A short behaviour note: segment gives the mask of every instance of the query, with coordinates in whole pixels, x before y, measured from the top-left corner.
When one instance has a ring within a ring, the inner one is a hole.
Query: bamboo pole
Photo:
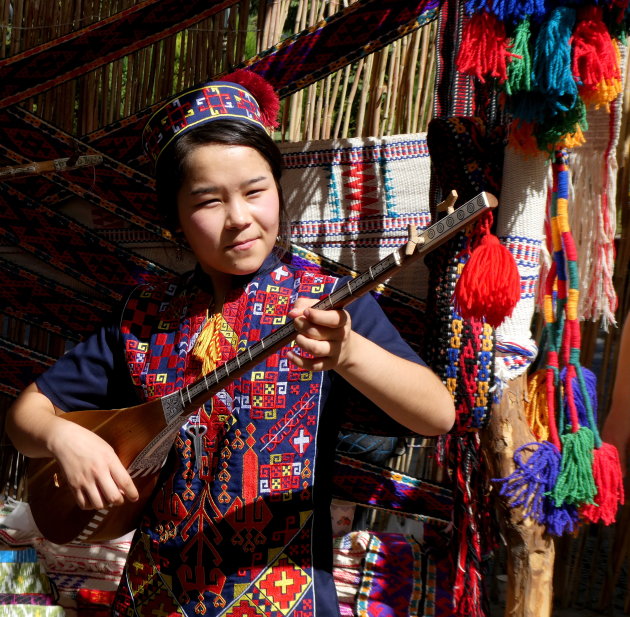
[[[412,35],[411,43],[408,48],[408,55],[405,63],[406,71],[402,78],[406,85],[405,126],[405,132],[410,132],[412,133],[417,131],[417,127],[414,116],[414,96],[418,89],[416,85],[417,78],[416,68],[418,63],[421,34],[421,30],[417,30]]]
[[[11,34],[10,47],[10,55],[18,54],[21,50],[21,30],[18,29],[24,26],[23,17],[24,0],[15,0],[13,4],[14,11],[13,14],[13,26]]]
[[[335,109],[338,108],[339,94],[339,90],[342,77],[342,71],[337,71],[334,76],[334,80],[330,89],[328,98],[324,123],[324,130],[323,135],[325,139],[330,139],[332,132],[332,122]],[[332,82],[332,75],[330,78]]]
[[[422,105],[420,111],[420,123],[421,131],[426,131],[430,120],[432,116],[433,82],[433,76],[435,69],[435,48],[434,39],[430,37],[430,32],[424,34],[427,44],[427,59],[422,84],[423,90]],[[434,25],[432,32],[437,33]]]
[[[401,61],[403,49],[403,45],[402,41],[395,41],[391,47],[390,53],[387,84],[385,94],[385,114],[383,120],[384,133],[390,135],[394,133],[397,128],[397,108],[401,90],[400,85]]]
[[[337,110],[335,123],[332,135],[333,140],[338,138],[344,113],[344,109],[348,86],[351,67],[349,65],[343,68],[343,82],[340,97],[335,99],[337,100],[336,108]],[[341,72],[338,72],[339,75]]]
[[[361,58],[357,64],[356,72],[346,106],[346,111],[343,124],[343,128],[341,137],[345,138],[348,137],[349,126],[352,108],[358,89],[360,79],[364,69],[365,59]],[[357,134],[360,135],[361,133],[357,127]]]
[[[356,130],[356,135],[363,135],[366,112],[366,105],[368,98],[369,83],[374,61],[374,56],[372,55],[367,57],[365,64],[365,77],[363,81],[363,86],[361,92],[357,117]]]
[[[11,4],[9,2],[5,2],[2,6],[3,6],[1,17],[2,21],[0,24],[0,58],[4,58],[7,57],[7,51],[8,51],[6,42],[12,33],[10,29],[9,22]]]
[[[244,59],[247,39],[247,32],[249,25],[248,17],[250,10],[250,5],[249,0],[245,0],[240,3],[238,14],[239,16],[238,22],[239,26],[239,35],[237,39],[236,57],[238,62]]]
[[[370,85],[370,98],[369,115],[366,123],[368,126],[369,135],[379,135],[382,133],[381,128],[381,118],[383,107],[385,91],[384,83],[386,62],[388,54],[388,49],[383,49],[375,54],[375,60],[371,74]]]

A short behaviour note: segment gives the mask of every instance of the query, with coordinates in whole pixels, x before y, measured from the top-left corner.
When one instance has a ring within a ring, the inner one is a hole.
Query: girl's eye
[[[220,200],[219,199],[211,198],[199,203],[197,207],[214,207],[220,204]]]

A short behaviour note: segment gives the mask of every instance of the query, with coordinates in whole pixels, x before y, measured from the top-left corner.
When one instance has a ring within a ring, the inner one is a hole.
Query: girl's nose
[[[231,200],[227,207],[226,226],[232,228],[238,228],[247,226],[251,221],[251,215],[249,207],[246,201],[240,197],[236,197]]]

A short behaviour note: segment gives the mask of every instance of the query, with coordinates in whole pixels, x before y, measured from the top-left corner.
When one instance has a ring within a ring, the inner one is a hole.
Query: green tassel
[[[517,92],[530,92],[532,89],[532,60],[530,46],[531,33],[530,28],[530,19],[526,18],[518,24],[514,32],[513,42],[509,52],[515,56],[520,57],[513,57],[508,67],[508,78],[504,86],[507,94],[511,95]]]
[[[557,144],[562,137],[569,133],[574,133],[578,125],[584,133],[588,128],[587,111],[584,102],[578,98],[575,103],[574,107],[568,111],[561,114],[557,114],[535,128],[534,132],[539,148],[544,151],[549,145]]]
[[[585,504],[593,504],[597,491],[593,475],[593,460],[594,438],[593,432],[588,428],[584,427],[573,433],[568,433],[561,435],[562,447],[562,453],[561,470],[551,494],[556,506],[560,507],[564,504],[580,505]]]

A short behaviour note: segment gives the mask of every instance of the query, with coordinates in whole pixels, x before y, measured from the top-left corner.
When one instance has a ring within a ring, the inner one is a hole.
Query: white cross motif
[[[281,266],[272,272],[271,275],[275,282],[280,282],[285,279],[289,277],[290,273],[285,266]]]
[[[300,428],[294,435],[292,440],[294,448],[297,450],[300,455],[303,455],[307,447],[311,441],[311,435],[304,428]]]

